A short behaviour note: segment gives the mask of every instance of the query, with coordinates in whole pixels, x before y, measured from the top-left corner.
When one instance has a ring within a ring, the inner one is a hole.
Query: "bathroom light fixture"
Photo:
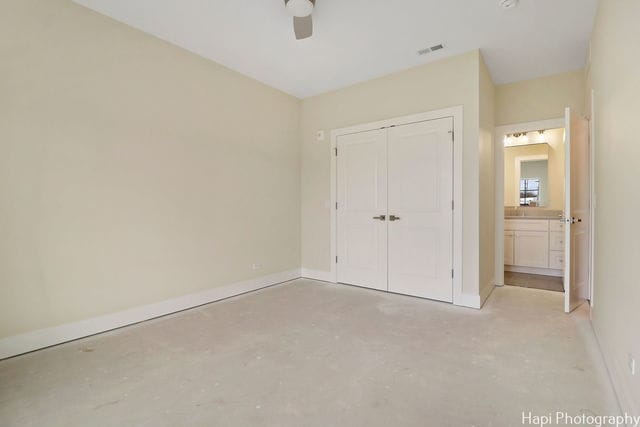
[[[548,143],[548,141],[545,132],[550,129],[539,129],[541,130],[526,132],[517,132],[506,134],[504,138],[503,143],[505,147],[513,146],[526,145],[531,143],[536,144]]]
[[[545,143],[547,142],[545,134],[544,135],[545,130],[539,130],[538,133],[538,141],[541,143]]]

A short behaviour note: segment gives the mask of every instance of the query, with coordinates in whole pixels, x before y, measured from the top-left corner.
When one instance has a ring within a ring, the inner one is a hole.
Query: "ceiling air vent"
[[[443,49],[445,47],[441,44],[439,44],[419,50],[418,53],[419,55],[423,55],[439,50]]]

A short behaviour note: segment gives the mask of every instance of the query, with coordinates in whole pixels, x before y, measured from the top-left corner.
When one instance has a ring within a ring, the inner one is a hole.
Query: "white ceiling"
[[[292,19],[285,10],[283,0],[73,0],[94,10],[217,62],[239,72],[297,97],[303,98],[478,48],[481,49],[495,83],[507,83],[582,68],[586,61],[588,43],[598,0],[521,0],[518,8],[506,10],[500,7],[497,0],[317,0],[314,15],[314,34],[312,38],[299,41],[295,40],[292,27]],[[446,45],[444,50],[423,56],[417,55],[416,50],[439,43]]]

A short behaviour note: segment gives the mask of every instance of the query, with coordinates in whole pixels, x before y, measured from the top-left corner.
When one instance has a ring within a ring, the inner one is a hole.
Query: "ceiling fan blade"
[[[311,37],[313,28],[311,15],[304,17],[294,17],[293,20],[294,30],[296,38],[299,40]]]

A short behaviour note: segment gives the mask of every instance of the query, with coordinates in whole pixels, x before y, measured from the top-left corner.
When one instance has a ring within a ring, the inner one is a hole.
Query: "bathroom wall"
[[[504,185],[504,206],[519,206],[519,201],[517,197],[516,187],[518,180],[515,176],[515,158],[520,156],[548,154],[548,202],[545,208],[551,210],[562,210],[564,206],[564,161],[565,157],[564,152],[564,128],[547,130],[545,134],[547,140],[547,144],[538,144],[504,148],[504,170],[505,174]]]

